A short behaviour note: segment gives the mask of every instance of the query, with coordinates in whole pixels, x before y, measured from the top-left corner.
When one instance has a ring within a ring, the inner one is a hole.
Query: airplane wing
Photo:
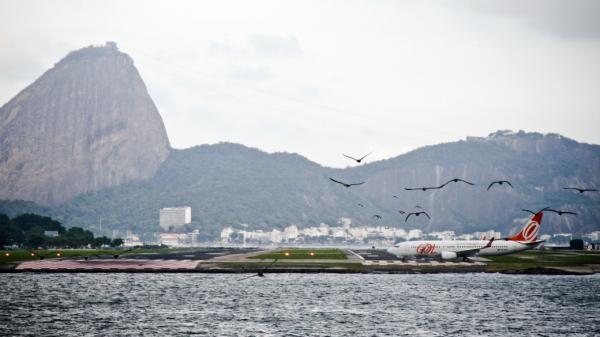
[[[457,256],[462,257],[466,257],[473,256],[479,253],[482,248],[477,248],[475,249],[469,249],[455,252]]]
[[[478,254],[482,249],[490,247],[495,239],[496,238],[491,238],[487,244],[483,247],[470,249],[467,249],[455,252],[457,256],[464,257],[472,256]]]

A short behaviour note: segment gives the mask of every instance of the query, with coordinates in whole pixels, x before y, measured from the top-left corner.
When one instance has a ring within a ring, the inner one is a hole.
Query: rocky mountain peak
[[[466,141],[477,142],[490,142],[506,146],[520,153],[543,153],[551,151],[555,152],[558,151],[568,149],[572,146],[576,146],[577,142],[571,139],[555,133],[544,134],[536,132],[527,132],[520,130],[517,132],[510,130],[499,130],[490,134],[486,137],[467,137]]]
[[[0,108],[0,199],[24,199],[47,205],[60,203],[80,194],[152,177],[159,166],[167,157],[170,147],[163,122],[131,58],[118,50],[116,43],[108,42],[102,46],[90,46],[70,53],[33,83]]]

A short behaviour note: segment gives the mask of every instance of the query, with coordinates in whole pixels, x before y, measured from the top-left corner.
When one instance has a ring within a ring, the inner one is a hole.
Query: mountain
[[[339,185],[330,183],[328,177],[334,170],[323,167],[296,154],[284,153],[270,154],[238,144],[221,143],[214,145],[204,145],[182,150],[173,150],[152,179],[79,196],[61,206],[59,210],[70,223],[97,224],[100,220],[117,228],[131,228],[137,231],[158,231],[158,210],[162,207],[188,205],[192,207],[193,226],[204,230],[206,234],[215,235],[225,226],[247,224],[253,228],[269,229],[294,224],[301,226],[316,225],[323,221],[333,223],[338,220],[340,207],[355,211],[348,206],[356,204],[356,197],[351,190],[341,189]],[[357,210],[350,215],[360,215]]]
[[[170,146],[162,120],[131,58],[117,49],[116,44],[108,41],[105,46],[84,48],[70,53],[33,83],[0,108],[0,199],[21,199],[33,201],[42,205],[57,205],[77,195],[152,177],[162,162],[167,158]]]
[[[368,179],[363,192],[366,198],[376,201],[384,210],[396,207],[406,210],[418,205],[424,207],[432,217],[431,222],[420,218],[419,224],[426,230],[454,230],[461,232],[497,228],[507,233],[514,231],[521,226],[528,214],[520,210],[524,208],[535,210],[548,206],[578,212],[578,217],[559,216],[553,213],[546,213],[541,232],[582,232],[600,229],[600,193],[591,193],[583,195],[564,190],[564,186],[600,186],[600,146],[580,143],[556,134],[499,131],[484,138],[469,137],[464,141],[425,147],[391,159],[349,169],[347,173],[349,179]],[[425,192],[419,191],[402,191],[402,187],[437,186],[453,178],[460,178],[478,184],[472,187],[461,183],[452,183],[443,189]],[[487,191],[490,181],[501,179],[510,180],[515,188],[496,185]],[[388,198],[392,194],[399,194],[400,200]]]
[[[546,213],[541,233],[571,232],[582,233],[600,229],[600,194],[582,194],[561,189],[565,186],[600,186],[600,146],[579,143],[556,134],[498,132],[484,138],[469,137],[465,140],[421,148],[394,158],[344,169],[334,169],[320,166],[296,154],[284,153],[269,154],[243,145],[224,143],[198,146],[183,150],[173,150],[152,178],[78,196],[51,210],[51,214],[73,226],[93,227],[102,220],[105,229],[117,228],[145,232],[158,231],[158,211],[160,207],[188,205],[192,207],[192,228],[199,228],[206,236],[215,237],[224,226],[247,226],[254,229],[282,228],[291,224],[301,227],[317,225],[321,222],[335,224],[341,216],[351,218],[354,224],[384,225],[427,230],[454,230],[460,233],[492,229],[508,233],[520,228],[528,215],[521,208],[538,209],[546,206],[578,212],[578,217]],[[476,187],[454,182],[443,189],[431,191],[405,191],[404,187],[434,186],[453,178],[460,178],[474,182]],[[397,210],[412,211],[418,205],[426,209],[433,219],[413,218],[408,222]],[[347,188],[329,181],[329,176],[350,182],[367,181],[364,185]],[[498,179],[509,179],[515,187],[495,186],[487,192],[488,183]],[[382,214],[383,220],[373,219],[374,214]],[[14,216],[14,202],[11,209]]]
[[[214,238],[225,225],[269,230],[295,224],[301,227],[337,223],[343,216],[359,226],[364,224],[463,232],[494,229],[509,233],[520,227],[528,215],[521,208],[536,210],[546,206],[578,212],[577,217],[547,213],[541,231],[582,233],[600,229],[600,193],[581,194],[564,190],[564,186],[600,187],[600,146],[580,143],[556,134],[499,131],[486,137],[468,137],[461,141],[424,147],[393,158],[343,169],[327,168],[292,153],[268,153],[238,144],[224,143],[198,146],[183,150],[171,149],[162,121],[131,58],[117,49],[116,44],[109,42],[105,46],[85,48],[72,52],[0,109],[0,201],[0,212],[15,216],[26,211],[51,216],[70,226],[79,226],[109,234],[111,229],[127,229],[147,233],[159,231],[158,214],[160,207],[192,206],[192,228],[200,229],[205,236]],[[405,187],[434,186],[458,177],[474,182],[476,186],[453,182],[443,189],[430,191],[404,191]],[[432,216],[430,221],[421,216],[407,221],[397,210],[412,211],[421,206]],[[367,181],[364,185],[347,188],[329,181],[330,177],[349,182]],[[509,179],[515,187],[496,186],[487,192],[488,183],[499,179]],[[374,219],[373,214],[383,215],[383,220]]]

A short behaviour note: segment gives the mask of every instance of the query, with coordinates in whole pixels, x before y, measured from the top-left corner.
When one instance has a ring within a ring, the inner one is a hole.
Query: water
[[[600,336],[600,275],[586,276],[519,276],[492,274],[354,275],[320,274],[266,274],[264,278],[254,277],[240,282],[241,275],[223,274],[0,274],[0,335],[61,336],[123,336],[127,335],[170,336],[206,335],[211,336],[416,336],[527,336],[531,335],[560,336],[567,334],[585,336]]]

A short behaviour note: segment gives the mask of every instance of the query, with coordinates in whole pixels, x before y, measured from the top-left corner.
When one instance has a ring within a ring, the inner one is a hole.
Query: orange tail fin
[[[523,228],[520,232],[513,236],[508,238],[509,240],[523,242],[532,242],[537,240],[537,235],[540,228],[542,217],[543,215],[541,211],[532,217]]]

